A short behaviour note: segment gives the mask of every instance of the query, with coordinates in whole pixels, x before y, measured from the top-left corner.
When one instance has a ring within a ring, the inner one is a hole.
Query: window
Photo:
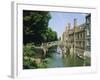
[[[90,35],[90,32],[88,27],[87,25],[86,34],[86,35]]]
[[[86,44],[88,47],[90,43],[89,40],[87,40]]]

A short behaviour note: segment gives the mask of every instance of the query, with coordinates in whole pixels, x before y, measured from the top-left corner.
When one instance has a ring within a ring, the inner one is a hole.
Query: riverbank
[[[45,68],[48,66],[46,64],[48,63],[49,59],[51,56],[52,52],[56,51],[56,46],[50,47],[48,51],[48,55],[47,53],[44,57],[44,52],[42,48],[37,48],[32,44],[31,43],[29,44],[24,46],[23,49],[23,69],[32,69],[41,68]]]
[[[86,59],[81,59],[81,58],[75,55],[73,56],[72,54],[68,54],[68,52],[64,53],[63,54],[62,48],[58,47],[60,46],[55,46],[48,48],[48,52],[47,52],[45,57],[42,55],[44,54],[42,49],[38,48],[35,48],[34,45],[26,45],[25,47],[24,45],[23,52],[23,56],[24,54],[23,59],[23,69],[31,69],[46,68],[53,68],[68,67],[77,67],[81,66],[79,67],[86,66],[90,66],[91,64],[90,65],[91,59],[86,57],[84,58]]]

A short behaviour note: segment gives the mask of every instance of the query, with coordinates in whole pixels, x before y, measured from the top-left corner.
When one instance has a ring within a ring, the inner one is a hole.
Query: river
[[[89,66],[90,64],[88,59],[86,60],[80,59],[79,57],[70,55],[71,54],[65,55],[64,55],[59,47],[58,46],[56,51],[52,53],[51,57],[48,62],[47,64],[47,68],[54,68],[58,67],[56,68],[61,67],[71,67],[84,66]],[[58,53],[58,51],[59,51],[59,52]]]

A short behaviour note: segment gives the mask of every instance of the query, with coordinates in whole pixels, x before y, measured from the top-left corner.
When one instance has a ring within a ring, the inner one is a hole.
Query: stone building
[[[61,40],[66,47],[68,45],[69,37],[70,27],[70,23],[68,23],[68,26],[67,24],[66,28],[61,37]]]
[[[74,45],[75,49],[74,47],[75,53],[76,54],[80,57],[84,57],[85,47],[85,24],[85,23],[78,26],[77,27],[78,28],[74,30]],[[75,27],[75,28],[76,28],[76,27]]]
[[[64,43],[62,44],[66,45],[66,47],[70,49],[70,53],[74,55],[75,54],[77,54],[79,56],[84,56],[85,44],[85,24],[77,25],[77,19],[74,19],[74,26],[72,29],[70,24],[69,22],[66,28],[65,32],[63,32],[62,39],[62,40]]]
[[[87,14],[89,15],[86,15],[86,20],[85,33],[86,31],[85,38],[85,51],[86,49],[85,55],[89,57],[90,57],[91,47],[91,14]]]
[[[90,57],[91,43],[91,16],[92,15],[88,14],[86,16],[86,22],[82,24],[78,25],[77,23],[77,19],[74,19],[74,25],[72,29],[70,23],[68,23],[68,25],[66,27],[65,31],[63,32],[62,39],[61,39],[63,43],[64,46],[70,49],[70,53],[74,53],[73,54],[78,56],[82,58],[84,58],[84,56]]]

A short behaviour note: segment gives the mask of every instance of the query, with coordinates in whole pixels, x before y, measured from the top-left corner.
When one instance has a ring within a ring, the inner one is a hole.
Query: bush
[[[24,58],[23,65],[23,69],[33,69],[38,68],[37,64],[31,60],[29,59],[25,60]]]
[[[34,45],[32,44],[28,44],[24,46],[23,47],[23,55],[26,56],[31,57],[35,55],[34,49]]]

